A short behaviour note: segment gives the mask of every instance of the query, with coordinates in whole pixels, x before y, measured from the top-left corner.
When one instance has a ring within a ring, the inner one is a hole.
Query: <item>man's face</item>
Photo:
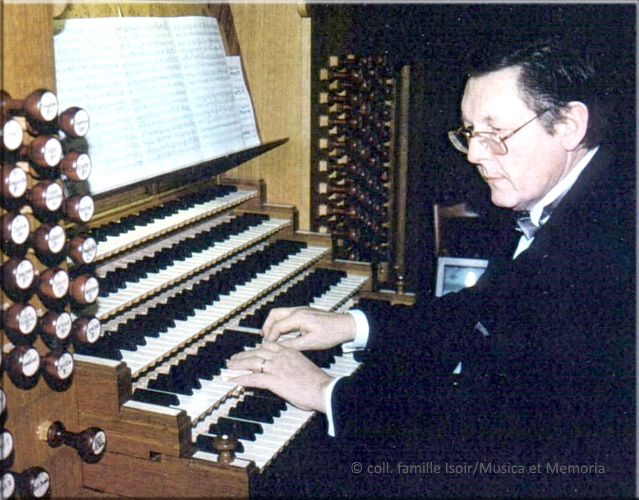
[[[491,201],[497,206],[521,211],[531,209],[568,171],[568,155],[562,145],[560,134],[549,135],[543,128],[540,120],[536,119],[505,141],[509,152],[505,155],[496,155],[477,138],[471,138],[467,157],[468,161],[476,165],[481,175],[491,189]],[[528,108],[521,98],[517,86],[520,68],[507,68],[483,76],[470,78],[465,89],[461,105],[463,125],[477,131],[493,132],[502,136],[516,129],[535,116],[535,112]]]

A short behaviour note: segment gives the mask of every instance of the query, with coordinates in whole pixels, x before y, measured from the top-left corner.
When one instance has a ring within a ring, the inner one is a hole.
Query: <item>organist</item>
[[[227,367],[254,372],[234,379],[242,385],[269,389],[298,406],[326,413],[329,430],[345,453],[342,463],[324,465],[335,494],[418,496],[635,496],[635,260],[634,167],[608,148],[603,110],[600,77],[582,53],[587,45],[572,47],[567,41],[556,38],[500,53],[477,52],[461,100],[462,126],[449,134],[452,143],[474,165],[490,188],[492,203],[526,216],[514,240],[508,235],[475,287],[409,307],[361,303],[359,310],[342,315],[302,308],[272,310],[263,327],[264,343],[261,348],[234,355]],[[298,351],[323,349],[339,344],[363,350],[364,368],[351,377],[333,379],[314,365]],[[439,473],[401,474],[399,463],[439,465]],[[302,335],[277,342],[282,334],[295,331]],[[387,464],[388,474],[372,473],[382,464]]]

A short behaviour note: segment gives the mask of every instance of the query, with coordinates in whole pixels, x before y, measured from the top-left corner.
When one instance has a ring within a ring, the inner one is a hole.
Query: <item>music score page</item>
[[[61,110],[73,106],[85,108],[90,116],[90,128],[86,138],[93,168],[89,181],[91,193],[104,192],[242,150],[260,144],[254,114],[239,62],[226,56],[216,18],[191,16],[187,17],[157,18],[126,17],[112,18],[74,19],[57,22],[54,39],[57,93]]]

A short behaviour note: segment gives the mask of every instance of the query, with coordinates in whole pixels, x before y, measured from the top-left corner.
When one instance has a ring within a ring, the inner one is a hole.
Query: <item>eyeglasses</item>
[[[519,127],[505,135],[501,136],[493,132],[484,132],[471,130],[463,126],[456,130],[448,132],[448,138],[456,149],[464,154],[468,154],[470,140],[474,137],[477,137],[483,145],[496,155],[505,155],[509,152],[505,141],[519,131],[549,110],[548,108],[535,116]]]

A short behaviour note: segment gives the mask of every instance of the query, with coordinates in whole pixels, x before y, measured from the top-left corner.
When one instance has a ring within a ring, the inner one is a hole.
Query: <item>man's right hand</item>
[[[349,314],[328,312],[308,307],[293,307],[291,308],[276,308],[271,310],[262,327],[262,334],[266,342],[275,342],[285,333],[299,331],[300,335],[298,337],[282,340],[281,345],[302,351],[309,350],[324,350],[355,339],[356,325],[354,318]]]

